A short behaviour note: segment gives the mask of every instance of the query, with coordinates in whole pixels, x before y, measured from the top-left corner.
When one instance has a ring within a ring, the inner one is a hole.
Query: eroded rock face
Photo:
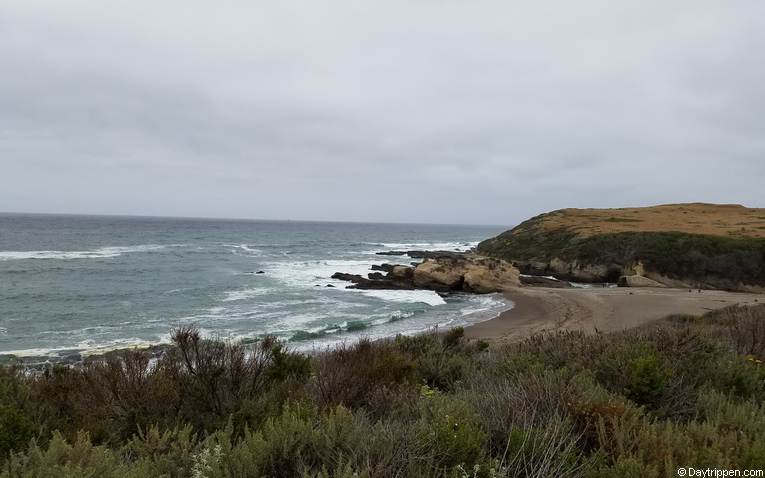
[[[646,277],[638,275],[631,275],[627,276],[623,276],[619,278],[618,285],[620,287],[665,287],[665,285],[661,283]]]
[[[615,282],[623,275],[632,275],[634,273],[617,264],[583,264],[576,261],[567,262],[557,258],[553,258],[550,262],[530,261],[514,261],[513,264],[520,269],[521,273],[537,276],[545,276],[550,275],[562,280],[588,283]]]
[[[391,268],[388,273],[388,278],[395,280],[406,281],[410,281],[413,279],[414,271],[413,267],[397,265]]]
[[[429,258],[415,268],[413,274],[413,280],[416,287],[437,290],[462,290],[462,285],[464,271],[454,266],[453,261],[430,260]]]
[[[414,269],[414,283],[416,287],[470,292],[481,293],[499,292],[510,287],[516,287],[520,285],[519,272],[512,264],[503,260],[471,255],[465,255],[456,257],[441,257],[433,259],[427,259]]]

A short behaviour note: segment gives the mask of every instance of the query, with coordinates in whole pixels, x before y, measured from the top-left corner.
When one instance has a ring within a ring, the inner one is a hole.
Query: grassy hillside
[[[640,262],[649,270],[674,279],[716,285],[722,288],[735,288],[738,283],[765,285],[765,209],[753,209],[733,205],[683,204],[640,208],[612,209],[567,209],[555,211],[529,219],[513,229],[478,245],[479,253],[515,261],[548,263],[554,259],[582,264],[602,265],[614,270]]]
[[[724,205],[697,203],[663,205],[648,207],[608,209],[562,209],[538,216],[532,219],[541,232],[567,230],[581,237],[628,232],[673,232],[737,238],[765,238],[765,208],[749,208],[739,205]]]
[[[200,339],[192,329],[174,334],[175,345],[153,368],[143,351],[128,351],[95,361],[82,370],[55,368],[37,377],[9,367],[0,369],[0,477],[250,477],[580,477],[585,478],[674,476],[677,466],[759,469],[765,464],[765,307],[727,308],[701,317],[675,316],[638,329],[614,334],[563,333],[535,337],[517,345],[495,346],[463,340],[460,328],[447,333],[356,344],[309,357],[289,352],[270,339],[247,351],[240,346]]]

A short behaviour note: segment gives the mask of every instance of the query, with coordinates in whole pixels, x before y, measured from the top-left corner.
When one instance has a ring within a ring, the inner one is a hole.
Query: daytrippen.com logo
[[[676,474],[680,477],[699,477],[703,478],[722,477],[765,477],[765,472],[762,470],[747,470],[727,469],[707,468],[679,467]]]

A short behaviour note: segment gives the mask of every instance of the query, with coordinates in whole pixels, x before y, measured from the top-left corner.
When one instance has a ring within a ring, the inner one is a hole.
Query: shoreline
[[[737,304],[752,304],[765,303],[765,294],[720,291],[659,288],[566,288],[530,287],[515,287],[500,294],[511,307],[486,320],[464,325],[465,338],[471,340],[483,340],[494,344],[518,342],[537,334],[560,331],[611,332],[637,327],[674,314],[701,315],[710,311]],[[73,350],[61,357],[45,356],[19,356],[3,355],[4,361],[20,363],[24,368],[44,368],[54,364],[77,365],[94,358],[107,356],[120,351],[138,348],[145,350],[155,357],[171,345],[164,343],[147,344],[143,346],[122,347],[90,353]],[[327,347],[312,348],[314,354],[318,349],[333,348],[327,343]],[[385,340],[396,336],[391,335],[374,340]],[[359,335],[349,341],[359,340]],[[416,334],[428,333],[427,329]]]
[[[130,345],[107,346],[90,349],[79,349],[75,347],[67,347],[49,351],[32,349],[36,353],[21,354],[9,352],[0,352],[0,365],[18,364],[27,369],[43,369],[49,366],[58,365],[79,366],[90,360],[106,357],[127,350],[142,350],[148,352],[152,357],[156,358],[172,346],[171,341],[161,341],[153,342],[148,340]],[[419,335],[439,331],[448,330],[454,327],[463,326],[466,330],[473,326],[495,318],[507,310],[509,299],[503,293],[495,293],[476,296],[494,296],[500,304],[491,311],[485,314],[479,322],[473,322],[443,326],[430,324],[414,331],[405,329],[392,332],[374,334],[374,328],[362,330],[347,336],[325,337],[326,341],[307,339],[293,341],[289,339],[280,338],[288,348],[294,351],[311,355],[346,344],[353,343],[361,339],[366,338],[376,341],[393,339],[398,335]],[[260,339],[240,338],[231,340],[235,341],[240,340],[243,344],[248,345]],[[225,340],[230,338],[213,337],[207,337]],[[482,314],[480,310],[476,313]]]
[[[539,333],[570,330],[581,330],[587,332],[612,332],[636,327],[675,314],[701,315],[707,312],[732,305],[765,303],[765,294],[708,290],[698,290],[659,288],[571,288],[521,287],[506,291],[503,295],[513,303],[513,307],[501,313],[497,317],[465,327],[465,338],[495,342],[517,342]]]

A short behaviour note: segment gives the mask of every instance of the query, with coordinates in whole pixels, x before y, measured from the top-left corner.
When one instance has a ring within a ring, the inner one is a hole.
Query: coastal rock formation
[[[364,289],[392,289],[399,290],[426,289],[441,292],[457,292],[488,293],[497,292],[520,285],[519,272],[512,264],[500,259],[463,254],[456,256],[443,256],[428,259],[414,267],[398,265],[392,267],[384,277],[379,272],[369,273],[369,279],[358,275],[338,272],[331,277],[354,283],[347,288]]]
[[[380,279],[365,278],[357,274],[352,274],[337,272],[331,276],[331,278],[350,282],[353,284],[347,288],[368,290],[375,289],[398,290],[413,290],[415,287],[411,281],[401,281],[387,275]]]
[[[619,278],[618,285],[620,287],[667,287],[661,283],[643,276],[637,275],[630,275],[628,276],[623,276]]]
[[[621,277],[632,277],[621,282],[647,284],[651,281],[669,287],[721,289],[734,291],[765,292],[765,209],[754,209],[736,205],[721,205],[694,203],[638,208],[606,209],[563,209],[537,216],[498,236],[480,243],[477,250],[480,254],[509,260],[524,274],[539,275],[580,282],[618,282]]]
[[[463,268],[455,266],[452,261],[445,261],[428,259],[414,269],[413,276],[414,285],[420,288],[438,290],[461,290],[464,279],[464,272]]]
[[[405,266],[399,265],[392,267],[388,274],[388,278],[399,281],[410,281],[413,279],[414,271],[413,267]]]

